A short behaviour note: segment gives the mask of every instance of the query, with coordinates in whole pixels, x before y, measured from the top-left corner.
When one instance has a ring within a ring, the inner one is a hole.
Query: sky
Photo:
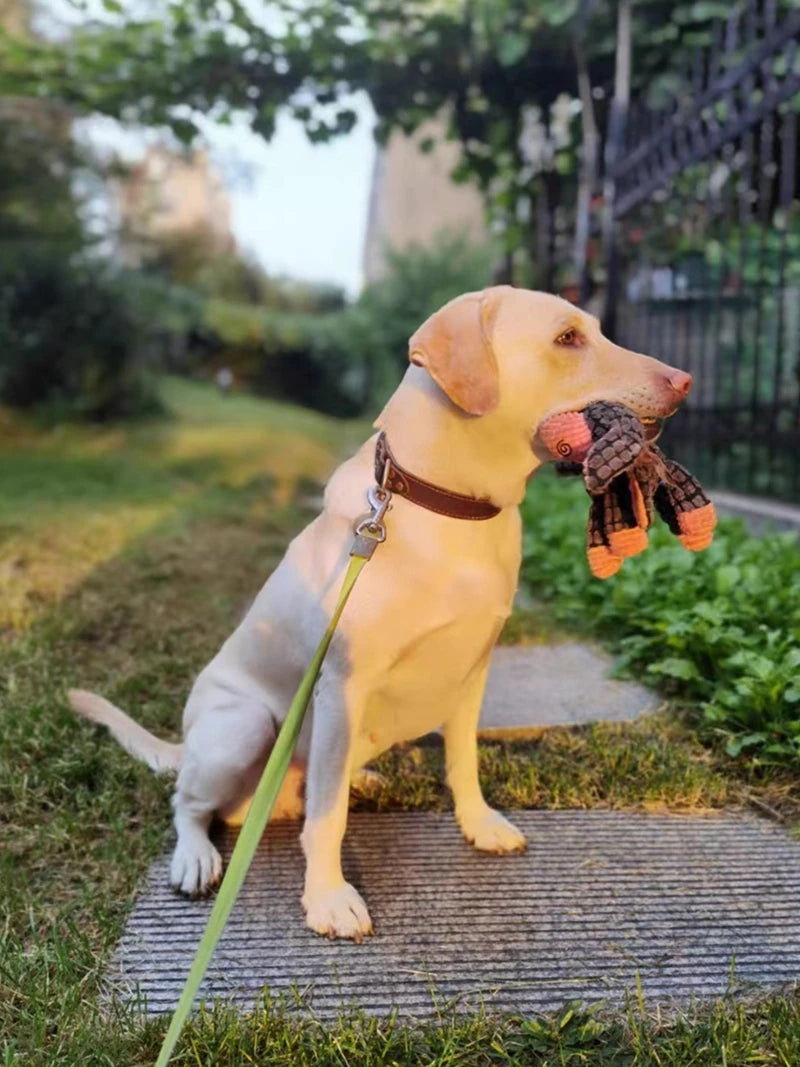
[[[269,273],[289,275],[309,280],[335,281],[354,296],[361,286],[361,271],[374,153],[372,133],[373,113],[365,95],[351,102],[360,119],[351,133],[323,146],[310,144],[300,124],[286,114],[280,118],[273,138],[268,144],[244,128],[209,127],[207,132],[212,158],[222,173],[231,199],[233,232],[240,246],[253,251]]]
[[[269,143],[251,133],[244,122],[228,127],[205,123],[203,132],[210,155],[224,178],[231,202],[233,234],[241,248],[252,251],[270,274],[285,274],[311,281],[331,281],[344,287],[350,296],[356,295],[362,284],[362,259],[375,148],[372,136],[374,115],[366,93],[340,101],[357,112],[358,121],[352,133],[325,145],[311,145],[300,124],[287,113],[279,118],[276,132]],[[96,117],[76,124],[96,147],[116,152],[129,162],[135,160],[160,135],[124,128],[109,119]],[[51,31],[56,19],[65,32],[84,18],[86,11],[103,12],[98,0],[76,5],[68,0],[45,0],[40,11]]]
[[[347,102],[359,115],[354,131],[329,143],[315,146],[306,137],[301,125],[287,113],[279,117],[276,132],[269,143],[252,133],[243,122],[231,126],[203,125],[203,137],[210,157],[223,178],[230,199],[233,231],[239,248],[253,252],[269,274],[338,283],[353,297],[362,285],[362,260],[375,149],[372,134],[374,116],[367,97],[362,94]],[[112,120],[98,117],[82,121],[79,132],[105,155],[113,153],[130,162],[143,154],[147,146],[165,135],[125,129]]]

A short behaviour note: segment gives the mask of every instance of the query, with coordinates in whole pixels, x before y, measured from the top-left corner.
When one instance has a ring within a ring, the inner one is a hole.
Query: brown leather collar
[[[407,472],[397,462],[390,451],[385,433],[381,432],[377,440],[375,460],[375,476],[379,485],[384,486],[391,492],[401,496],[431,511],[454,518],[473,520],[484,520],[492,518],[499,514],[501,509],[488,500],[460,494],[440,488]]]

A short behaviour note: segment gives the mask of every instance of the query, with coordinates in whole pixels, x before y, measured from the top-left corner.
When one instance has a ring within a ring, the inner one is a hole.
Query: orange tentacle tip
[[[711,531],[715,528],[717,519],[713,503],[709,503],[699,508],[678,513],[678,522],[682,533],[689,534]]]
[[[648,540],[645,530],[638,526],[614,532],[608,535],[609,547],[614,555],[623,558],[628,558],[639,554],[647,548]]]
[[[713,540],[713,531],[709,530],[704,532],[688,534],[679,534],[679,542],[689,551],[698,552],[703,550],[709,547]]]
[[[717,519],[713,503],[709,503],[694,510],[679,513],[677,517],[680,530],[679,540],[684,547],[691,551],[701,551],[708,547],[712,542]]]
[[[547,449],[556,457],[562,460],[581,462],[591,446],[592,440],[590,429],[582,413],[578,412],[566,412],[547,419],[539,428],[539,436]]]
[[[589,547],[587,551],[587,557],[591,574],[600,579],[609,578],[618,572],[622,564],[622,559],[611,552],[605,545]]]

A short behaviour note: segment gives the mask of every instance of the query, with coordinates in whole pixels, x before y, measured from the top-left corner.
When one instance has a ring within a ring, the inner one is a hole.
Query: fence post
[[[579,304],[585,305],[590,296],[589,245],[591,234],[591,202],[596,190],[598,162],[599,137],[585,48],[582,39],[576,38],[573,48],[576,64],[581,110],[582,140],[577,198],[574,246],[574,260]]]
[[[617,38],[616,42],[614,95],[611,104],[604,156],[602,244],[606,273],[606,290],[602,317],[604,332],[613,339],[617,326],[617,313],[619,297],[619,271],[617,229],[615,216],[616,198],[616,166],[622,153],[630,99],[631,57],[631,0],[619,0],[617,10]]]
[[[586,33],[587,21],[597,0],[581,0],[574,28],[573,49],[581,110],[582,143],[581,147],[574,241],[574,262],[579,306],[585,306],[591,295],[591,277],[589,265],[589,249],[592,225],[592,199],[597,191],[600,138],[593,96],[591,79],[586,51]]]

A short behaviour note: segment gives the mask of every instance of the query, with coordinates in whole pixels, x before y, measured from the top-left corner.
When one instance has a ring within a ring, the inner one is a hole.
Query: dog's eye
[[[576,348],[581,347],[584,343],[584,337],[576,328],[572,327],[562,332],[555,340],[555,344],[564,347]]]

